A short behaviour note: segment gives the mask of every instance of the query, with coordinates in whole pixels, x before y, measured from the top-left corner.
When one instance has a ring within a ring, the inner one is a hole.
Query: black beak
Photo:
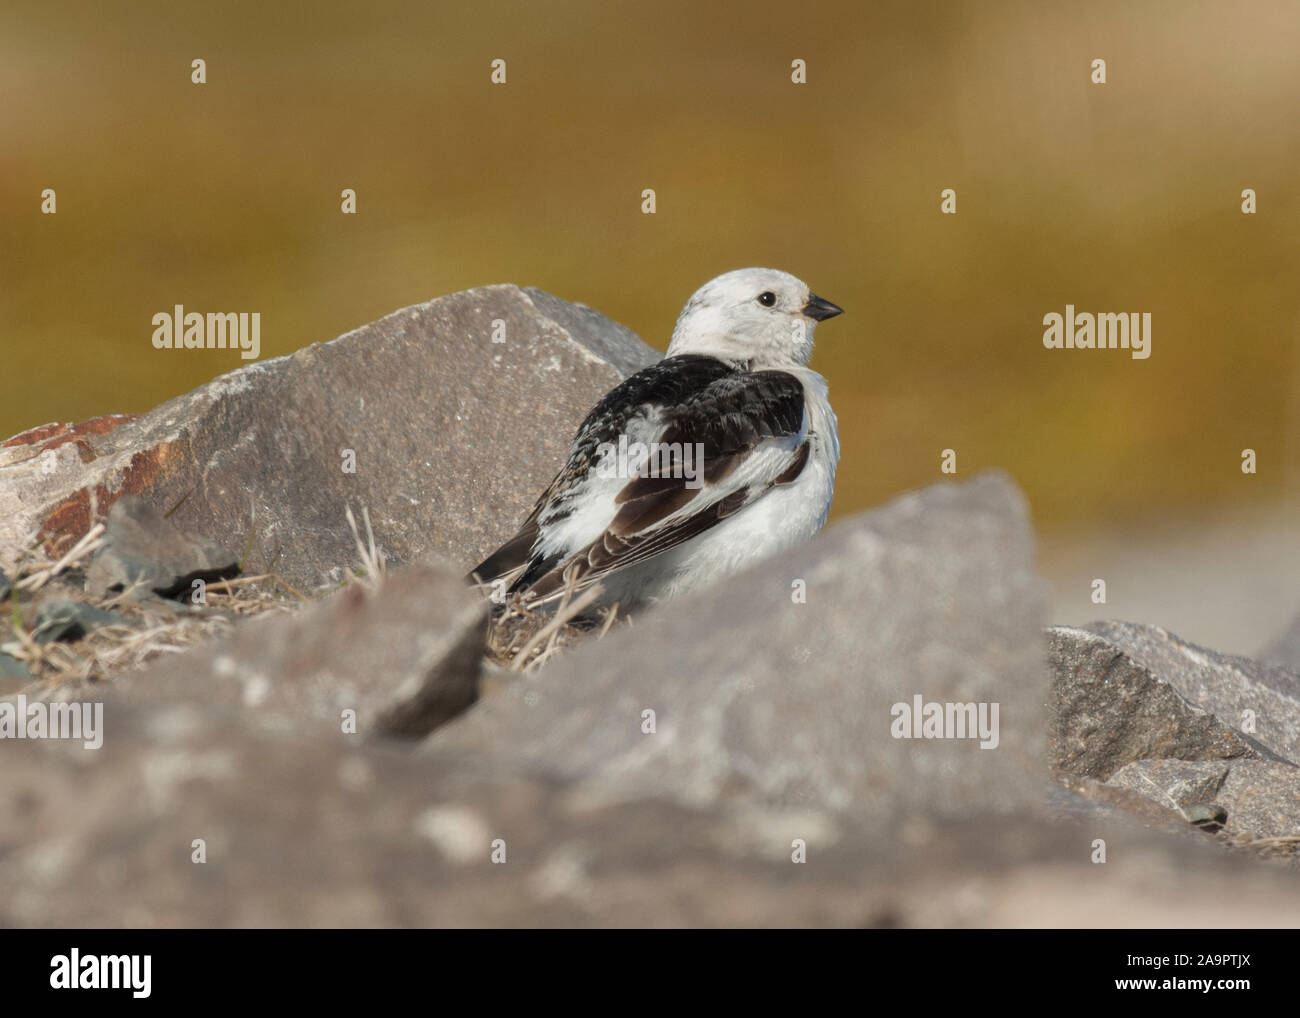
[[[804,315],[818,322],[828,319],[843,313],[843,309],[831,302],[811,293],[808,300],[801,310]]]

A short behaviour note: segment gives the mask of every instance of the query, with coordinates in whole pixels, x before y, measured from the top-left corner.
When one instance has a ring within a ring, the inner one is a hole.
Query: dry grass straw
[[[1220,838],[1230,849],[1247,852],[1265,858],[1287,860],[1293,867],[1300,866],[1300,835],[1258,837],[1245,832],[1238,832],[1231,835],[1221,834]]]
[[[61,557],[52,560],[33,536],[17,553],[11,597],[0,606],[0,649],[23,663],[31,674],[51,691],[64,684],[107,681],[115,675],[135,670],[158,658],[221,638],[239,618],[286,610],[314,600],[268,568],[273,564],[263,555],[263,570],[255,574],[207,583],[205,607],[136,596],[137,589],[98,597],[83,590],[82,571],[104,544],[105,525],[99,523]],[[512,674],[533,672],[572,645],[591,637],[603,638],[618,618],[618,607],[597,608],[602,589],[598,584],[579,590],[576,575],[569,574],[565,590],[548,604],[526,603],[517,595],[496,606],[489,627],[487,662]],[[120,614],[125,622],[96,628],[73,642],[37,643],[31,636],[34,596],[71,600]],[[359,567],[347,570],[344,584],[359,583],[372,591],[387,578],[387,562],[377,545],[368,509],[362,506],[360,524],[349,506],[344,513],[355,543]],[[479,587],[488,596],[490,585]]]
[[[599,640],[611,629],[618,615],[618,606],[596,607],[604,589],[597,583],[578,592],[576,572],[570,571],[566,576],[566,586],[553,610],[546,607],[546,603],[529,602],[518,594],[512,595],[503,602],[495,602],[488,633],[487,659],[491,664],[514,673],[531,673],[571,646],[594,635]],[[491,601],[494,588],[492,584],[482,584],[479,588]]]
[[[208,583],[204,608],[148,597],[137,599],[137,589],[97,597],[83,590],[80,571],[104,545],[104,526],[99,523],[58,560],[51,559],[33,537],[12,558],[16,560],[10,596],[0,604],[0,650],[21,661],[32,675],[50,691],[69,683],[108,681],[114,675],[138,669],[156,658],[219,638],[238,618],[286,609],[290,603],[275,593],[277,587],[298,593],[273,573]],[[41,600],[54,598],[78,602],[120,614],[125,622],[96,628],[74,642],[36,643],[30,629],[37,592]]]

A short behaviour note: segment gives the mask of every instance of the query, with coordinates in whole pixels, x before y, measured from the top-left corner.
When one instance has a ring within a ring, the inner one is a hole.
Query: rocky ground
[[[498,613],[460,577],[512,530],[555,468],[579,419],[604,390],[657,355],[631,333],[595,312],[536,291],[495,285],[408,308],[330,342],[231,373],[148,413],[36,428],[0,444],[0,718],[51,703],[103,703],[103,741],[0,738],[0,926],[463,925],[1011,925],[1184,926],[1295,925],[1300,834],[1300,621],[1256,660],[1220,654],[1145,624],[1050,627],[1027,505],[1011,478],[995,473],[932,486],[831,526],[824,534],[723,586],[633,617]],[[998,705],[992,739],[935,739],[895,718],[919,702]]]

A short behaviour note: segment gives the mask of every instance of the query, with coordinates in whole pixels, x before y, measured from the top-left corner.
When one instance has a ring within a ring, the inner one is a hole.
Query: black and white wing
[[[793,482],[806,464],[810,450],[803,384],[797,377],[779,370],[751,371],[705,355],[683,355],[665,359],[629,377],[605,397],[586,418],[574,440],[567,463],[541,497],[518,534],[473,571],[481,582],[505,577],[511,589],[545,597],[565,588],[567,575],[574,574],[580,588],[612,572],[675,548],[751,505],[775,485]],[[629,446],[657,444],[662,452],[628,475],[611,468],[622,437]]]

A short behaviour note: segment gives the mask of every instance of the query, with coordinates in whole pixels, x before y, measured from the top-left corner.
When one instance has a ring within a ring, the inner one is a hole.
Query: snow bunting
[[[748,268],[722,274],[698,289],[679,314],[665,359],[628,377],[597,404],[577,431],[564,466],[540,498],[517,534],[476,568],[470,578],[528,598],[554,599],[573,581],[578,590],[600,581],[605,601],[636,607],[705,585],[812,536],[825,522],[831,502],[839,449],[836,418],[829,404],[825,379],[807,367],[816,324],[843,312],[794,276],[779,270]]]

